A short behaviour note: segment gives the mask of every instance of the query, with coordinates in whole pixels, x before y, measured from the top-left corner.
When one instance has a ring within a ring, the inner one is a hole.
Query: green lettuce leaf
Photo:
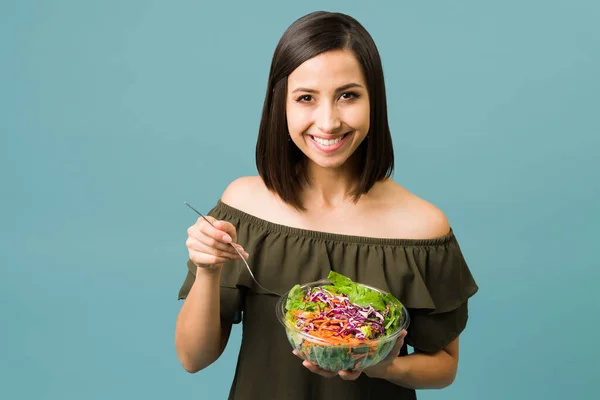
[[[386,303],[384,302],[384,298],[380,293],[373,291],[369,291],[366,293],[357,293],[352,297],[350,299],[352,302],[360,306],[365,306],[372,305],[376,310],[383,311],[386,307]]]
[[[328,278],[334,286],[338,287],[338,288],[347,286],[352,287],[352,286],[356,286],[354,282],[352,280],[345,276],[341,274],[337,273],[333,271],[329,271]]]
[[[390,312],[386,317],[384,321],[384,325],[386,330],[390,329],[394,330],[400,325],[401,311],[401,304],[393,295],[389,293],[385,296],[364,286],[357,284],[348,277],[330,270],[328,277],[332,284],[333,288],[331,291],[335,291],[346,294],[351,302],[360,306],[366,306],[370,305],[379,311],[384,311],[391,302],[392,306]]]
[[[334,291],[341,294],[342,293],[347,295],[351,298],[355,293],[357,288],[355,283],[347,277],[333,271],[329,271],[328,278],[334,286]]]
[[[303,310],[306,304],[302,300],[305,296],[304,292],[299,285],[295,285],[290,291],[287,298],[286,303],[286,311],[297,310]]]
[[[328,278],[332,283],[338,292],[348,295],[351,302],[360,306],[366,306],[371,305],[376,309],[380,311],[385,310],[387,302],[385,301],[383,296],[379,293],[356,283],[347,277],[333,271],[330,271]]]

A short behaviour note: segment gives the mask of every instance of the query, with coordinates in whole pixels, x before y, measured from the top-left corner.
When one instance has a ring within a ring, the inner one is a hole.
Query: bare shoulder
[[[391,222],[400,232],[396,232],[398,236],[407,237],[414,239],[428,239],[441,237],[448,234],[450,230],[450,224],[444,212],[432,203],[412,193],[395,182],[391,181],[387,184],[384,197],[386,205],[385,210],[387,220]]]
[[[420,238],[437,238],[448,234],[450,229],[449,221],[443,211],[428,201],[413,194],[413,203],[412,207],[414,212],[416,231]]]
[[[225,203],[236,208],[244,209],[261,197],[265,195],[266,188],[259,176],[245,176],[236,179],[229,184],[222,194],[221,200]]]
[[[260,176],[245,176],[236,179],[230,183],[224,191],[221,197],[221,201],[226,204],[247,213],[254,214],[267,203],[271,201],[272,195],[265,186]]]

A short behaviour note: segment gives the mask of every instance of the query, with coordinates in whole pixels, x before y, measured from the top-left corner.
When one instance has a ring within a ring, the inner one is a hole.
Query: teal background
[[[0,399],[121,399],[226,398],[234,371],[241,333],[237,325],[224,355],[215,364],[195,375],[186,374],[176,359],[173,342],[178,290],[186,272],[186,229],[197,217],[183,204],[184,200],[207,212],[229,182],[239,176],[255,174],[254,148],[271,55],[281,34],[297,17],[320,8],[351,13],[371,32],[383,57],[397,165],[395,180],[443,209],[453,226],[481,291],[472,301],[470,323],[462,337],[460,368],[456,383],[443,391],[420,391],[420,399],[595,399],[600,398],[597,337],[600,317],[595,292],[599,278],[598,241],[600,67],[600,3],[593,1],[407,2],[296,2],[104,1],[0,1],[0,89],[1,263]]]

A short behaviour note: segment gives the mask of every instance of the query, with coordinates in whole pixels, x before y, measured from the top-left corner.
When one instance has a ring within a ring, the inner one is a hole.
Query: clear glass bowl
[[[342,370],[361,370],[377,364],[389,354],[402,330],[406,329],[411,321],[404,305],[402,305],[400,324],[396,330],[376,339],[366,340],[357,345],[337,344],[332,344],[321,338],[316,337],[302,331],[285,318],[286,311],[285,307],[289,291],[278,300],[276,307],[276,316],[285,329],[288,340],[293,349],[297,350],[301,357],[317,365],[322,369],[335,372]],[[328,279],[300,285],[306,295],[312,288],[332,284]],[[387,293],[379,289],[366,285],[358,284],[386,295]]]

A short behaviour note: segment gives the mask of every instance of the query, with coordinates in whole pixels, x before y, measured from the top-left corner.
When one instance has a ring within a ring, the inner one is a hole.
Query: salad
[[[289,341],[303,357],[325,369],[333,371],[365,368],[375,364],[386,356],[392,348],[399,333],[401,325],[406,325],[408,315],[399,301],[393,296],[354,282],[344,275],[331,271],[328,276],[329,284],[315,285],[303,288],[297,284],[288,293],[283,310],[285,321],[297,329],[287,329]]]

